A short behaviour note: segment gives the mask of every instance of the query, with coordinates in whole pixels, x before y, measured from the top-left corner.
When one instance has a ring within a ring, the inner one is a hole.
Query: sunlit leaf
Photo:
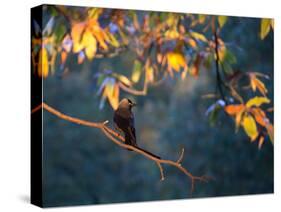
[[[154,70],[152,66],[148,65],[146,65],[145,70],[145,74],[147,82],[153,82],[154,80]]]
[[[48,57],[48,53],[46,49],[47,48],[42,47],[39,52],[39,56],[38,71],[38,76],[41,77],[46,78],[48,76],[49,70]]]
[[[246,107],[242,104],[238,104],[236,105],[228,105],[224,107],[226,108],[224,108],[226,112],[230,115],[235,115],[240,112],[244,110],[245,108]]]
[[[108,94],[108,98],[109,102],[114,110],[116,110],[118,106],[119,102],[119,87],[117,83],[115,83],[113,89],[113,91],[111,97],[109,92]]]
[[[220,27],[222,28],[225,24],[228,18],[227,16],[218,16],[218,22]]]
[[[119,75],[118,73],[117,77],[119,81],[126,85],[130,87],[131,85],[132,87],[132,83],[126,76],[122,75]]]
[[[110,44],[115,47],[118,48],[120,45],[118,41],[113,34],[109,33],[108,34],[110,40]]]
[[[260,38],[263,40],[268,34],[270,30],[271,23],[271,19],[264,18],[261,20],[260,33]]]
[[[174,52],[170,52],[166,54],[168,63],[168,67],[169,66],[173,69],[178,72],[179,71],[181,67],[185,67],[186,65],[185,59],[183,55],[184,54]]]
[[[141,61],[136,60],[135,59],[134,64],[133,70],[131,78],[134,83],[137,83],[139,81],[141,74],[142,66],[140,62]]]
[[[66,51],[62,51],[61,54],[61,63],[64,64],[65,64],[65,62],[67,58],[67,52]]]
[[[260,136],[258,144],[258,147],[260,150],[264,142],[264,136]]]
[[[167,30],[165,33],[165,37],[167,37],[169,39],[177,39],[178,38],[180,34],[179,33],[176,29],[171,29],[173,30]]]
[[[83,35],[82,41],[81,43],[85,49],[85,53],[88,59],[91,60],[93,59],[96,53],[97,49],[97,42],[95,38],[93,37],[92,33],[88,30],[87,29]]]
[[[268,135],[269,135],[270,140],[272,143],[273,145],[274,143],[274,128],[272,124],[268,124],[266,127]]]
[[[254,106],[258,107],[262,105],[262,104],[269,103],[270,103],[270,100],[268,98],[264,97],[255,97],[253,98],[247,101],[249,102],[246,103],[246,107],[250,108],[250,107]]]
[[[71,35],[73,42],[73,52],[76,53],[80,52],[84,47],[82,43],[81,45],[82,35],[83,30],[84,32],[85,24],[83,23],[78,23],[74,25],[73,26],[71,31]]]
[[[267,118],[265,113],[262,109],[258,108],[251,108],[250,112],[252,113],[257,123],[259,123],[261,126],[266,127],[266,126],[269,122],[268,118]]]
[[[263,82],[258,79],[255,73],[249,73],[250,80],[250,84],[253,91],[256,91],[257,88],[265,97],[267,92],[268,92]]]
[[[245,115],[244,116],[242,121],[242,125],[247,135],[250,137],[251,141],[253,141],[257,138],[258,134],[256,123],[254,119],[251,115],[247,114]]]
[[[208,42],[208,41],[204,35],[200,33],[192,31],[190,33],[192,37],[199,41]]]

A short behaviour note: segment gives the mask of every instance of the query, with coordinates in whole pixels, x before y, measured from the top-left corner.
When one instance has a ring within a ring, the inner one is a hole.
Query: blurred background
[[[98,204],[126,202],[176,199],[269,193],[273,193],[273,145],[267,139],[260,150],[256,143],[251,143],[242,129],[235,133],[234,121],[228,116],[223,113],[219,113],[216,123],[211,125],[205,113],[214,100],[203,98],[204,95],[216,90],[216,78],[214,66],[208,70],[202,71],[197,79],[190,77],[183,79],[167,79],[159,85],[149,87],[147,96],[134,96],[124,92],[120,93],[120,99],[124,97],[130,98],[139,105],[134,109],[137,139],[138,145],[166,159],[174,160],[178,159],[181,148],[185,148],[185,154],[182,164],[194,175],[207,175],[213,178],[207,183],[197,183],[191,198],[190,194],[190,179],[174,167],[164,165],[165,181],[160,181],[159,167],[152,161],[148,160],[141,155],[123,149],[111,142],[100,130],[78,125],[62,120],[46,111],[43,114],[44,133],[43,138],[43,198],[45,206],[55,206],[85,204]],[[103,110],[99,108],[100,98],[97,94],[98,87],[95,76],[98,70],[113,69],[124,75],[129,75],[136,56],[128,50],[111,59],[98,59],[79,65],[73,60],[68,61],[70,71],[64,78],[59,75],[52,75],[44,80],[44,102],[68,115],[82,119],[97,122],[108,120],[112,127],[113,109],[106,101]],[[253,69],[270,76],[271,80],[265,81],[269,97],[273,102],[273,33],[269,34],[262,42],[258,35],[260,24],[260,19],[229,17],[228,21],[222,30],[220,36],[232,49],[237,59],[236,69]]]

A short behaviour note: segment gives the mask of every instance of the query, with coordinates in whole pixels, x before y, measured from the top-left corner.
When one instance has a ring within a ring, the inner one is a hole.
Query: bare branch
[[[193,192],[194,188],[194,184],[196,180],[204,182],[208,182],[208,178],[204,176],[201,177],[192,175],[187,169],[183,167],[180,163],[182,161],[184,154],[184,149],[182,149],[179,159],[176,161],[161,159],[157,158],[150,154],[146,151],[140,148],[125,144],[124,141],[125,141],[124,137],[110,128],[106,126],[109,122],[108,120],[107,120],[103,122],[92,122],[84,120],[83,120],[66,115],[55,109],[43,102],[43,103],[36,107],[32,110],[32,114],[42,108],[43,108],[47,111],[56,116],[67,121],[72,122],[77,124],[91,127],[100,129],[104,134],[107,137],[114,143],[119,146],[125,149],[129,149],[133,151],[142,155],[150,160],[154,161],[157,165],[160,171],[161,179],[161,180],[165,180],[162,164],[167,164],[175,167],[185,174],[186,176],[190,178],[191,182],[191,193]]]

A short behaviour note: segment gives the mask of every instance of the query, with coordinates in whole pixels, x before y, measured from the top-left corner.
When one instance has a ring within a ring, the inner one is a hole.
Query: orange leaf
[[[259,138],[258,147],[260,150],[264,142],[264,136],[262,136]]]
[[[65,63],[67,56],[67,52],[66,51],[62,51],[61,54],[61,63],[64,64],[65,64]]]
[[[260,125],[265,127],[269,122],[269,120],[267,118],[265,113],[262,109],[258,108],[253,108],[250,110],[253,115],[254,115],[256,122],[260,124]]]
[[[224,108],[226,112],[230,115],[235,115],[240,112],[244,110],[245,108],[246,107],[242,104],[237,104],[239,105],[228,105],[224,107],[226,108]]]
[[[253,91],[256,91],[257,88],[265,97],[267,92],[268,92],[263,82],[261,81],[257,78],[255,73],[251,73],[249,74],[250,78],[250,84],[251,86]]]

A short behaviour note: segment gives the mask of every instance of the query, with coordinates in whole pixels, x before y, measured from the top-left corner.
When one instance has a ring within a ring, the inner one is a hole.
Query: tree
[[[97,70],[96,77],[99,88],[97,92],[100,97],[100,110],[107,101],[114,110],[118,107],[120,92],[129,93],[133,95],[147,95],[149,86],[160,86],[164,80],[183,80],[187,77],[198,78],[208,70],[215,70],[216,78],[216,92],[207,96],[214,100],[206,112],[211,123],[216,122],[218,113],[224,113],[234,119],[236,132],[241,126],[252,143],[256,140],[260,149],[267,136],[273,145],[274,137],[274,128],[269,117],[273,109],[271,102],[267,95],[268,91],[263,80],[268,80],[269,76],[256,71],[236,70],[232,67],[237,63],[237,58],[220,36],[221,31],[229,21],[227,16],[217,16],[171,13],[136,11],[94,8],[83,8],[59,6],[49,6],[45,9],[49,15],[42,30],[35,20],[33,26],[36,34],[32,38],[32,58],[34,75],[40,77],[47,78],[59,72],[63,74],[69,71],[68,60],[75,59],[78,66],[102,58],[112,59],[126,51],[132,52],[135,56],[129,75],[125,75],[118,70]],[[273,28],[273,19],[262,19],[260,25],[259,39],[264,40]],[[105,134],[117,136],[104,125],[99,125]],[[159,168],[163,179],[163,172],[160,164]]]

